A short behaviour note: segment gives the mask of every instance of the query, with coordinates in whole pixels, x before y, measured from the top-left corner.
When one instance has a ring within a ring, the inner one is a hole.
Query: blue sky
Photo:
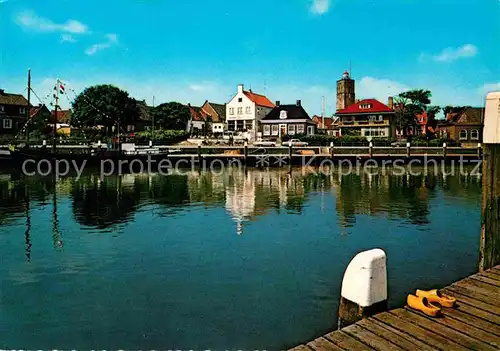
[[[284,103],[301,99],[310,114],[319,114],[321,110],[321,97],[325,95],[328,115],[334,112],[336,81],[351,64],[358,98],[376,98],[385,102],[389,96],[411,88],[424,88],[433,91],[433,103],[440,105],[482,105],[485,93],[500,88],[500,0],[256,0],[250,1],[208,0],[36,0],[0,0],[0,87],[10,92],[24,92],[27,68],[32,68],[34,89],[43,101],[49,94],[55,78],[63,79],[70,89],[69,98],[91,84],[111,83],[129,91],[133,97],[151,102],[154,95],[156,104],[169,101],[200,104],[206,99],[222,103],[227,102],[235,92],[238,83],[244,83],[245,87]]]

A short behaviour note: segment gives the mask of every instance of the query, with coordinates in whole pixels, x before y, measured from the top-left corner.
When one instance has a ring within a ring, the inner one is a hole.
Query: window
[[[0,105],[0,112],[5,112],[5,108],[4,105]]]
[[[135,126],[133,125],[127,125],[127,132],[133,132],[135,130]]]
[[[363,128],[362,131],[362,135],[366,137],[385,137],[389,135],[388,133],[388,129],[386,128],[377,127],[373,128]]]
[[[246,114],[251,114],[251,106],[247,106],[246,109]]]
[[[229,113],[230,115],[234,115],[234,108],[232,107],[230,108],[229,109]]]
[[[278,135],[279,133],[279,126],[275,124],[276,125],[272,125],[272,135]]]
[[[280,111],[280,119],[287,119],[287,111],[283,110],[284,111]]]
[[[10,119],[4,119],[3,122],[3,128],[6,129],[12,129],[12,120]]]
[[[467,130],[461,130],[460,133],[459,137],[461,141],[462,140],[467,140],[468,135]]]
[[[240,102],[242,102],[242,98],[240,98],[242,97],[238,98],[238,102],[242,103]]]
[[[237,112],[238,115],[242,115],[243,113],[243,108],[242,107],[238,107]]]
[[[373,106],[371,104],[360,104],[360,109],[369,109]]]
[[[237,130],[235,128],[235,121],[228,121],[228,129],[229,131],[233,131]]]
[[[288,134],[291,135],[295,135],[295,125],[293,124],[289,124],[288,127]]]
[[[26,113],[26,109],[24,107],[20,107],[19,109],[19,113],[22,115],[24,115]]]
[[[479,140],[479,134],[478,130],[474,129],[471,132],[471,140]]]
[[[298,124],[296,127],[296,133],[299,134],[304,134],[304,125],[302,124]]]
[[[308,126],[307,130],[308,130],[307,134],[310,135],[314,135],[314,126]]]
[[[236,128],[237,130],[242,131],[244,128],[244,121],[240,120],[242,121],[237,121]]]
[[[270,125],[264,125],[263,128],[263,134],[269,136],[270,134]]]

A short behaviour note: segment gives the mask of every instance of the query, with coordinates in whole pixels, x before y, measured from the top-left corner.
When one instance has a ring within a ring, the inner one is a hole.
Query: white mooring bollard
[[[339,309],[338,327],[340,329],[387,309],[387,276],[386,255],[384,251],[380,249],[367,250],[356,255],[349,264],[344,275],[341,292],[341,299]]]

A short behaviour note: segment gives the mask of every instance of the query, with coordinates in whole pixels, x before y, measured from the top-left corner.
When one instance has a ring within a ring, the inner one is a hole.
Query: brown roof
[[[456,119],[456,124],[463,125],[480,125],[483,123],[484,109],[485,108],[482,108],[466,107],[460,114],[457,120]]]
[[[208,116],[208,114],[204,112],[201,108],[202,107],[197,107],[189,105],[188,106],[191,116],[192,120],[197,121],[206,121]]]
[[[312,117],[312,119],[320,129],[333,129],[337,126],[338,118],[326,117],[324,117],[324,122],[325,126],[323,126],[323,117],[316,115]]]
[[[274,108],[275,106],[266,96],[258,94],[255,93],[250,90],[251,91],[243,91],[243,92],[251,101],[255,102],[256,105],[270,108]]]
[[[30,118],[35,118],[38,114],[42,112],[47,112],[45,113],[50,114],[50,112],[46,105],[38,105],[40,106],[35,106],[30,108]]]
[[[28,106],[28,102],[24,96],[20,94],[13,94],[7,93],[3,90],[0,89],[0,104],[3,105],[27,106]]]
[[[70,122],[71,118],[72,111],[70,110],[58,110],[57,113],[56,123],[62,123],[67,124]],[[54,112],[56,111],[52,111],[51,116],[52,114],[51,122],[55,121],[54,120],[53,118],[54,116]]]
[[[226,105],[224,104],[220,104],[209,102],[209,103],[219,116],[219,122],[224,122],[226,119]]]

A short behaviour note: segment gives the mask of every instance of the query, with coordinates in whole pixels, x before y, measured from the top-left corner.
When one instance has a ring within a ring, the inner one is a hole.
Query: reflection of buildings
[[[255,189],[256,191],[254,173],[247,173],[240,178],[236,177],[232,177],[232,182],[226,186],[226,208],[229,212],[236,223],[238,236],[243,233],[243,222],[249,220],[254,216],[256,204],[255,197]]]

